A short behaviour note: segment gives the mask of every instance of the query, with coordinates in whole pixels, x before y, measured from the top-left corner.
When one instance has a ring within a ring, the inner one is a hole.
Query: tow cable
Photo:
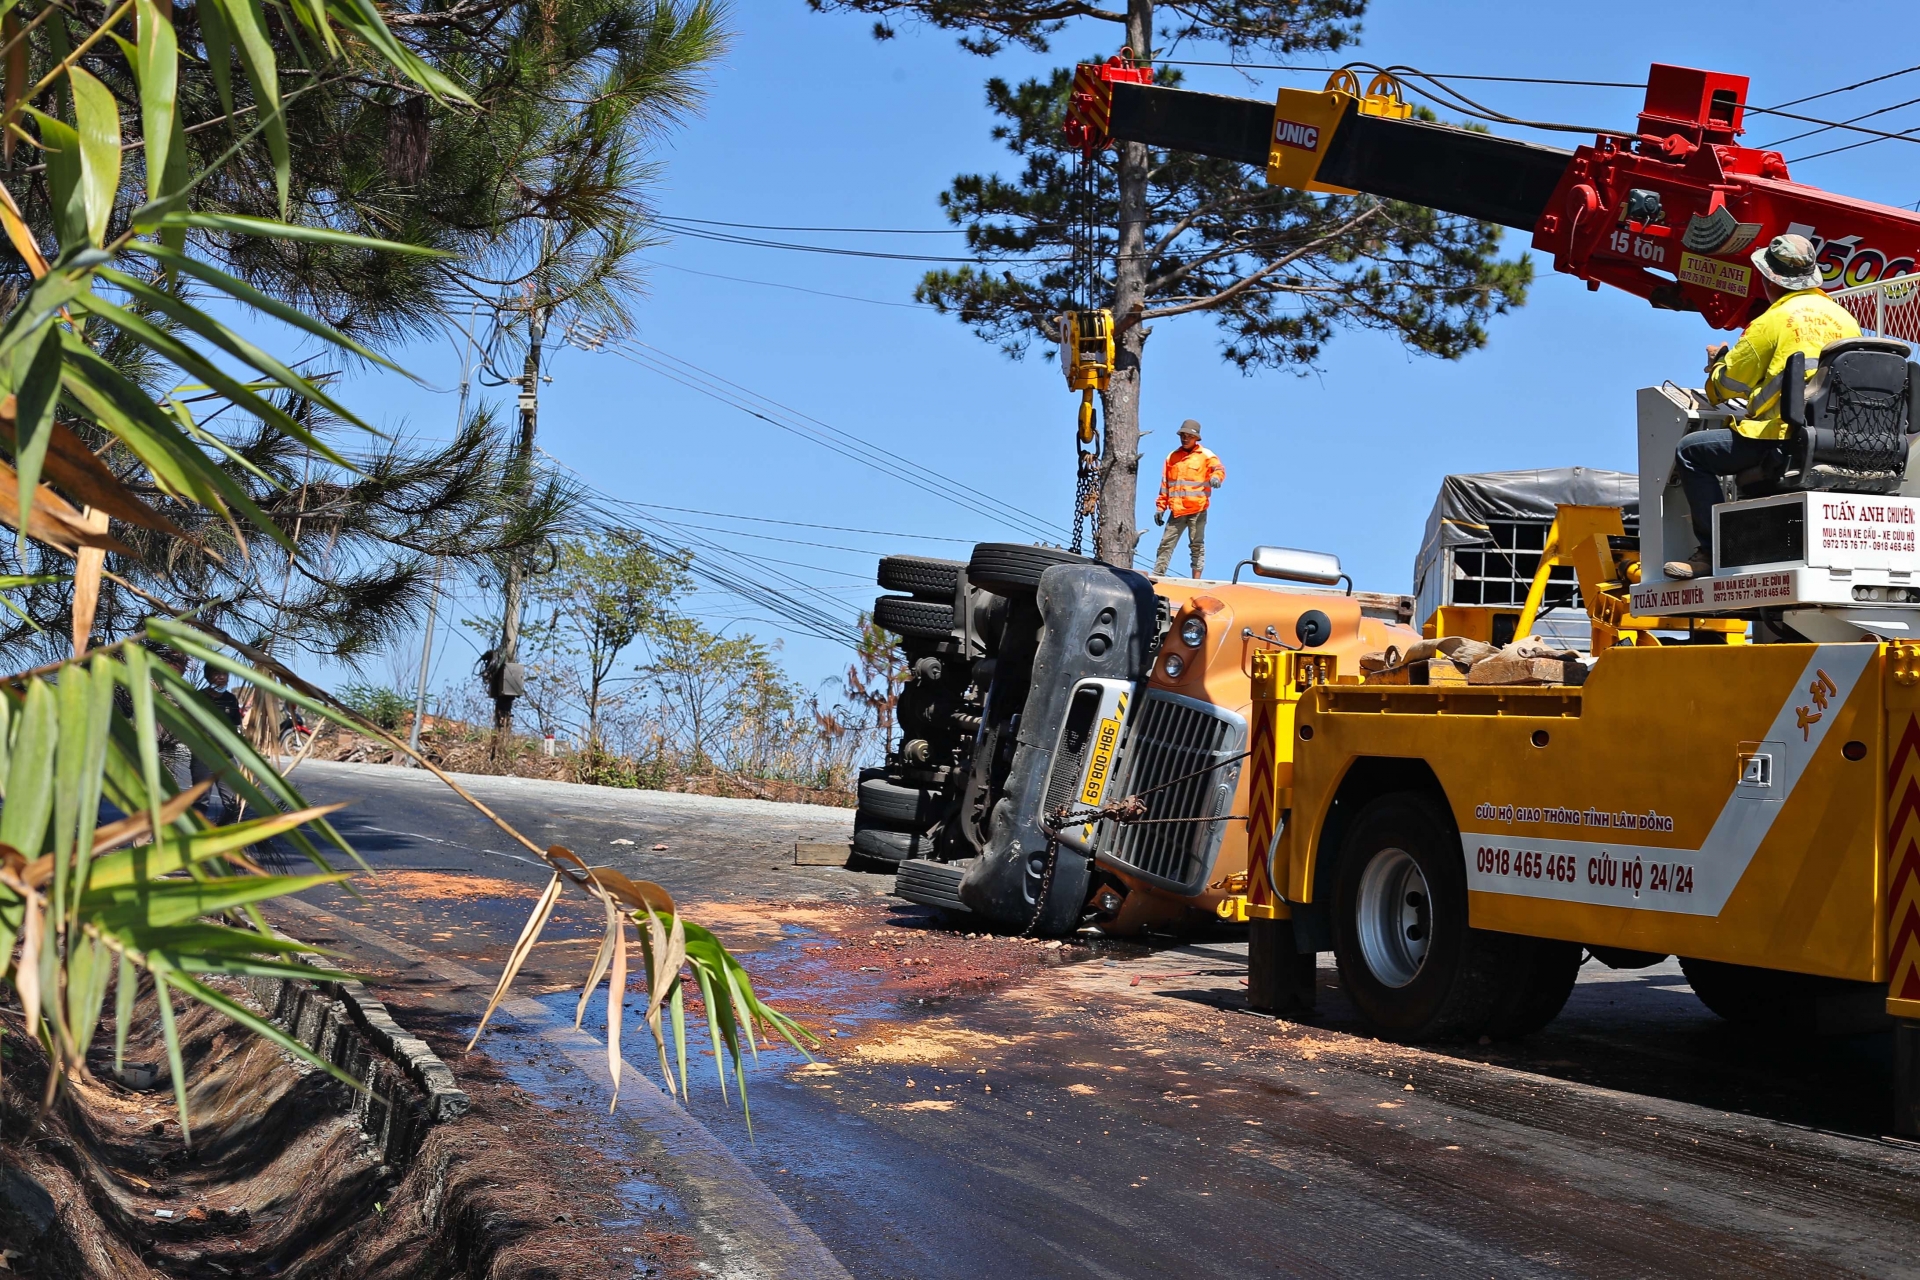
[[[1035,936],[1046,907],[1059,855],[1060,835],[1069,827],[1105,819],[1124,825],[1146,825],[1193,822],[1245,821],[1247,815],[1225,815],[1213,819],[1182,817],[1153,818],[1144,797],[1248,758],[1253,753],[1248,750],[1109,803],[1094,807],[1070,810],[1064,804],[1042,820],[1040,826],[1048,838],[1046,860],[1033,914],[1019,937]]]

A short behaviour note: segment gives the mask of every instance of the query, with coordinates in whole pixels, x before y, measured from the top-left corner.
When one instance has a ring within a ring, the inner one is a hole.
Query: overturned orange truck
[[[897,864],[897,893],[989,928],[1054,936],[1091,925],[1119,933],[1210,919],[1247,867],[1245,787],[1249,654],[1263,647],[1307,644],[1357,663],[1363,654],[1414,642],[1410,598],[1354,593],[1333,556],[1263,546],[1235,571],[1252,570],[1249,582],[1153,578],[1050,548],[981,543],[967,562],[891,556],[879,562],[879,583],[897,593],[876,600],[875,620],[900,635],[909,675],[896,707],[900,732],[884,764],[861,778],[853,846],[863,858]],[[1061,814],[1097,808],[1111,795],[1150,793],[1150,822],[1060,821]]]

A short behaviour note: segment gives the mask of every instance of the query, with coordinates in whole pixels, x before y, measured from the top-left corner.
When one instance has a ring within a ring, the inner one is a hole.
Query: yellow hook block
[[[1115,351],[1113,316],[1109,309],[1063,313],[1058,319],[1062,367],[1070,390],[1089,391],[1107,389],[1114,363]]]

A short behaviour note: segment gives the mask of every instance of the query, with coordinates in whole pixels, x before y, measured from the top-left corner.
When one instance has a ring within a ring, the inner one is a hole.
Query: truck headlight
[[[1199,648],[1204,641],[1206,634],[1206,624],[1204,619],[1196,615],[1185,620],[1181,625],[1179,634],[1183,643],[1190,648]]]
[[[1185,661],[1178,653],[1168,654],[1163,665],[1163,669],[1168,679],[1178,679],[1184,671]]]

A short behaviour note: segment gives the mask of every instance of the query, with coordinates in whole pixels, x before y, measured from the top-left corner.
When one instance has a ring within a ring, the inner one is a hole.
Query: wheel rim
[[[1416,861],[1404,849],[1386,848],[1373,855],[1360,881],[1357,905],[1358,938],[1364,960],[1373,976],[1386,986],[1398,988],[1413,982],[1423,963],[1431,940],[1431,900],[1427,883]]]

